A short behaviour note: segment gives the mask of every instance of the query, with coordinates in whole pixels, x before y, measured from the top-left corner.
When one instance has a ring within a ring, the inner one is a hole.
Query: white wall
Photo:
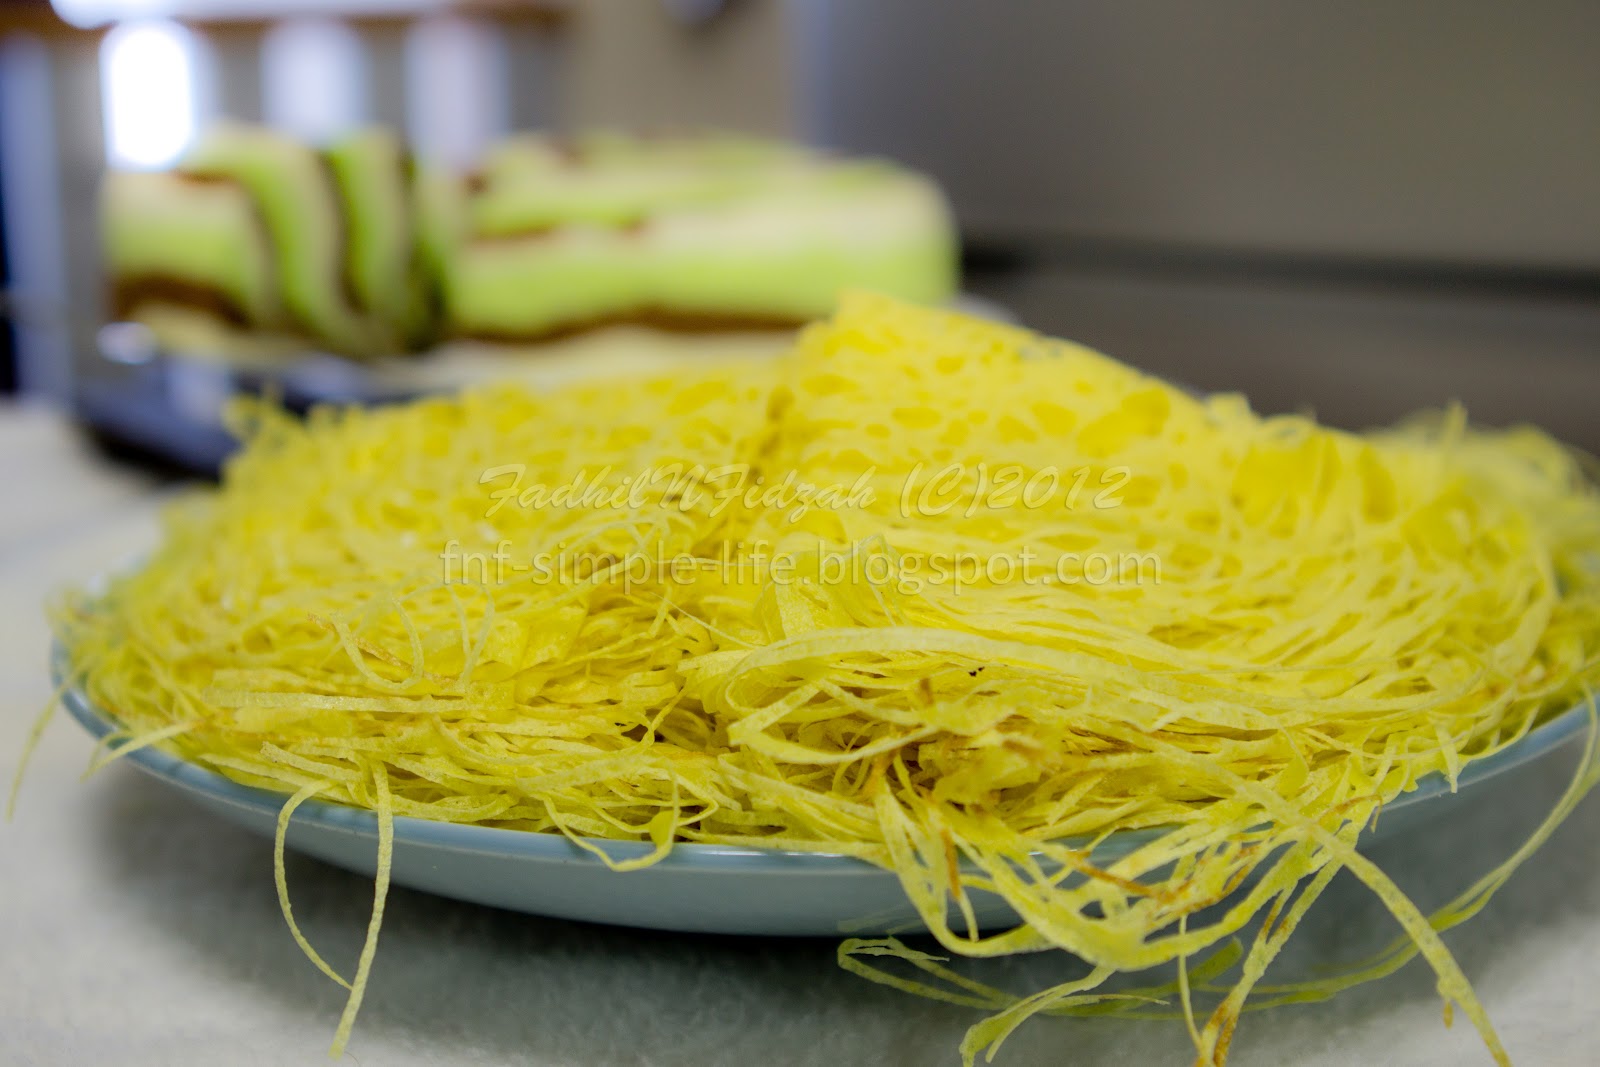
[[[1259,251],[1430,259],[1582,269],[1600,266],[1600,6],[1590,0],[1143,0],[1085,3],[1048,0],[793,0],[803,12],[805,111],[815,132],[842,147],[887,151],[933,170],[948,183],[970,228],[999,235],[1082,237]]]

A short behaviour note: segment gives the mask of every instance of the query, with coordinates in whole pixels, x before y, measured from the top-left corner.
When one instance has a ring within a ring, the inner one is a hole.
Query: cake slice
[[[419,247],[421,219],[410,158],[398,136],[381,128],[359,131],[320,151],[262,127],[228,123],[214,128],[172,173],[113,172],[102,183],[102,230],[114,314],[149,324],[163,341],[182,348],[220,346],[230,353],[261,349],[248,334],[277,337],[275,348],[316,346],[354,356],[373,356],[422,347],[431,341],[437,316]]]
[[[395,351],[418,347],[428,340],[431,326],[417,250],[417,213],[414,208],[414,165],[401,141],[392,131],[374,126],[338,140],[324,152],[345,221],[343,266],[348,294],[357,310],[369,318],[385,349]]]
[[[235,330],[268,331],[282,327],[271,249],[252,197],[238,184],[163,173],[115,171],[107,174],[101,188],[102,245],[113,313],[119,318],[139,320],[158,309],[184,308]]]
[[[177,172],[184,177],[235,184],[247,192],[255,205],[270,240],[282,302],[292,325],[300,332],[335,351],[361,356],[384,348],[382,333],[361,311],[351,272],[345,269],[347,229],[336,185],[328,162],[310,147],[264,128],[231,123],[216,126],[185,159]]]

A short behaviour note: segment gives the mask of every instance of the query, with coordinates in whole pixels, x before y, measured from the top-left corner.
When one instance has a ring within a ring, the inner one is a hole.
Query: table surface
[[[270,843],[205,814],[132,768],[116,765],[83,782],[89,739],[62,716],[50,726],[29,770],[14,819],[0,830],[0,1062],[48,1064],[322,1064],[344,997],[303,958],[285,930],[272,888]],[[396,888],[391,894],[372,981],[348,1056],[364,1064],[930,1064],[959,1062],[955,1049],[975,1013],[877,988],[836,968],[833,941],[695,937],[597,926],[511,914]],[[42,603],[56,590],[152,545],[167,488],[97,457],[52,413],[0,406],[0,768],[13,768],[29,724],[49,698]],[[1446,936],[1518,1063],[1593,1063],[1600,1026],[1600,800],[1591,797],[1478,918]],[[1489,1058],[1464,1019],[1446,1029],[1429,970],[1416,961],[1396,975],[1319,1005],[1275,1009],[1246,1017],[1234,1049],[1235,1064],[1478,1063]],[[1510,776],[1451,803],[1448,821],[1371,853],[1421,904],[1439,904],[1512,851],[1559,795],[1573,762],[1569,757]],[[996,1063],[1187,1063],[1191,1052],[1181,1023],[1045,1019],[1025,1025],[1002,1050]],[[342,970],[354,964],[370,908],[370,882],[308,859],[292,858],[288,868],[296,914],[309,937]],[[1341,876],[1298,933],[1275,976],[1286,980],[1385,942],[1396,930],[1366,892]],[[976,965],[970,973],[1024,991],[1071,972],[1071,961],[1044,954]]]

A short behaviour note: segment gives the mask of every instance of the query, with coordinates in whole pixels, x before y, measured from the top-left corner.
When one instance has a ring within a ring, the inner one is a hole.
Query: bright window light
[[[81,28],[90,28],[118,21],[154,18],[172,14],[172,4],[162,0],[51,0],[51,5],[59,16],[69,24]]]
[[[475,161],[488,143],[505,132],[509,124],[508,75],[504,38],[481,21],[449,16],[416,22],[408,31],[405,47],[408,135],[422,158],[463,168]]]
[[[327,19],[310,18],[289,20],[270,29],[261,40],[264,115],[269,123],[311,143],[325,143],[365,119],[364,52],[359,35],[347,25]]]
[[[156,169],[172,165],[193,140],[196,128],[195,80],[196,50],[190,34],[177,24],[166,20],[121,25],[108,34],[101,45],[100,58],[107,159],[112,166],[131,169]]]

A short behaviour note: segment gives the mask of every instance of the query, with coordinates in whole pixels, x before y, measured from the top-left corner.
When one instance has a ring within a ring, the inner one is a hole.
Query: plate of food
[[[1380,960],[1302,987],[1272,986],[1272,999],[1316,999],[1420,955],[1497,1056],[1495,1029],[1439,931],[1472,916],[1600,777],[1590,694],[1600,670],[1600,498],[1571,452],[1535,429],[1479,430],[1455,410],[1360,434],[1253,412],[1240,396],[1196,396],[1080,346],[972,317],[857,292],[783,355],[532,389],[511,382],[384,408],[323,410],[304,420],[257,408],[220,487],[174,504],[162,543],[138,565],[56,604],[57,669],[67,707],[108,749],[284,845],[375,875],[374,918],[335,1045],[342,1048],[373,963],[385,892],[392,881],[505,907],[629,925],[730,933],[845,934],[840,962],[873,980],[991,1011],[964,1045],[975,1056],[1035,1013],[1190,1013],[1201,1061],[1221,1060],[1251,991],[1335,874],[1346,871],[1381,899],[1406,937]],[[1527,844],[1442,911],[1425,915],[1361,849],[1374,835],[1419,832],[1461,792],[1582,734],[1588,738],[1573,784]],[[1000,992],[891,936],[920,931],[951,955],[982,957],[1056,949],[1088,961],[1086,975],[1025,998]],[[1126,977],[1164,968],[1179,979],[1130,989]]]

